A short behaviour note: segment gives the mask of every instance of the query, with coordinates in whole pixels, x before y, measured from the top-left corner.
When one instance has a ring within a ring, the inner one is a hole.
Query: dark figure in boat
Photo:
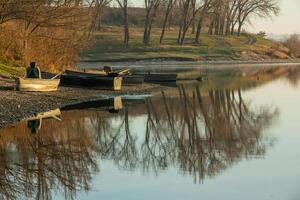
[[[27,67],[26,72],[26,78],[37,78],[41,79],[41,72],[39,68],[36,63],[37,62],[31,62],[29,67]]]

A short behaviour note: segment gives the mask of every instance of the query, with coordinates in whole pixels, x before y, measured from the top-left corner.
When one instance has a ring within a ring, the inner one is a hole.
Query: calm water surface
[[[0,130],[0,190],[1,198],[34,199],[123,199],[129,200],[140,199],[194,199],[251,200],[255,199],[268,200],[293,200],[300,199],[300,130],[300,86],[297,80],[284,77],[273,81],[267,81],[245,86],[236,84],[226,88],[226,84],[210,86],[193,84],[179,85],[152,97],[131,98],[125,97],[101,101],[58,109],[21,122],[13,126]]]

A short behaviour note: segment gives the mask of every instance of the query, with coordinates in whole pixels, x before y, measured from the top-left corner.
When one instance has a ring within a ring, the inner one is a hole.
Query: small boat
[[[57,91],[59,83],[60,83],[60,79],[47,79],[29,78],[17,78],[16,81],[16,86],[17,90],[27,92],[44,92]]]
[[[101,77],[105,76],[103,77],[107,77],[107,75],[104,71],[100,70],[99,69],[99,73],[90,72],[86,71],[76,70],[67,70],[64,72],[68,75],[79,76],[91,77],[89,76],[96,77],[101,76]]]
[[[135,75],[144,76],[144,81],[147,82],[159,83],[160,82],[176,82],[177,78],[177,73],[168,73],[150,72],[147,73],[143,72],[137,72],[133,74]]]
[[[67,86],[73,86],[92,87],[106,89],[121,90],[122,82],[122,77],[99,76],[84,74],[80,73],[74,74],[76,73],[70,73],[66,72],[66,74],[62,74],[61,77],[61,84]]]
[[[77,74],[75,75],[82,74],[92,76],[109,76],[113,77],[120,76],[128,75],[130,70],[128,69],[124,69],[115,71],[107,72],[103,70],[99,69],[85,69],[83,70],[66,70],[65,72],[68,74]]]
[[[112,69],[110,68],[108,69],[84,69],[83,72],[93,74],[102,75],[115,76],[119,76],[130,75],[130,69],[121,69],[112,71]]]
[[[142,84],[144,82],[145,78],[143,75],[124,75],[123,77],[122,75],[123,81],[123,85],[129,85]]]
[[[115,77],[122,77],[122,85],[126,85],[141,84],[144,82],[144,76],[142,75],[133,75],[129,74],[129,69],[125,69],[109,72],[111,73],[106,73],[104,70],[100,69],[86,69],[82,71],[76,70],[66,70],[66,73],[69,74],[76,75],[95,76],[100,77],[98,76],[104,77],[102,76],[108,77],[106,76]]]

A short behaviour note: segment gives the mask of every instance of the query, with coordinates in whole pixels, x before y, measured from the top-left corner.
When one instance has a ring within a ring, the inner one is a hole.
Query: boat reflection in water
[[[42,123],[43,120],[54,119],[61,121],[60,115],[61,117],[61,113],[60,109],[55,109],[47,112],[41,113],[40,113],[35,116],[31,118],[26,119],[27,123],[27,126],[30,130],[32,134],[36,134],[41,129]]]
[[[55,192],[63,193],[66,199],[75,198],[77,191],[89,191],[92,187],[92,180],[93,174],[99,173],[99,165],[102,159],[110,159],[122,170],[135,170],[140,169],[157,175],[171,166],[175,166],[185,173],[192,174],[196,182],[202,182],[207,177],[211,177],[216,175],[245,157],[250,158],[264,155],[268,146],[272,144],[272,138],[263,137],[262,130],[270,126],[277,114],[276,109],[263,105],[259,109],[250,107],[248,100],[243,99],[243,94],[241,90],[211,90],[207,92],[202,92],[198,84],[188,87],[182,85],[175,89],[163,92],[159,95],[143,99],[124,99],[118,98],[86,103],[66,107],[49,114],[40,115],[11,127],[0,130],[0,191],[2,199],[24,199],[24,193],[26,198],[45,199],[50,199]],[[142,119],[143,123],[134,123],[137,118]],[[43,120],[50,117],[54,120]]]

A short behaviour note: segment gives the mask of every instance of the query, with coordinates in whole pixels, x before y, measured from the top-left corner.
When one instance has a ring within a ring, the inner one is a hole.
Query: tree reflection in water
[[[148,118],[146,136],[145,141],[142,147],[142,161],[144,169],[151,169],[158,172],[158,169],[164,169],[171,165],[177,165],[181,167],[182,172],[187,172],[193,175],[196,181],[203,181],[206,175],[210,177],[216,175],[226,168],[245,157],[256,156],[263,156],[270,141],[264,141],[262,135],[262,130],[270,125],[277,111],[265,106],[258,109],[250,109],[243,99],[241,90],[234,91],[226,90],[214,90],[210,91],[206,94],[202,94],[198,86],[193,90],[187,91],[184,86],[179,86],[179,98],[169,98],[162,92],[164,111],[149,99],[147,101]]]
[[[0,166],[1,170],[0,181],[0,187],[1,199],[22,199],[26,198],[45,199],[51,199],[51,195],[53,191],[59,191],[64,192],[66,199],[72,199],[78,190],[83,190],[87,191],[90,189],[91,175],[98,171],[95,155],[98,153],[98,148],[89,135],[88,130],[85,126],[84,120],[74,118],[71,120],[67,120],[67,123],[58,124],[54,121],[44,122],[38,134],[31,134],[30,129],[27,129],[26,122],[23,122],[13,127],[7,128],[0,131],[0,148],[1,158]]]
[[[169,92],[163,92],[158,96],[148,98],[141,104],[125,105],[122,111],[113,114],[103,110],[93,109],[63,112],[61,122],[51,121],[43,122],[41,128],[37,134],[30,134],[25,121],[13,127],[0,130],[0,191],[2,199],[22,199],[25,193],[27,198],[44,199],[51,199],[51,193],[59,191],[65,194],[66,199],[74,198],[78,190],[90,191],[92,174],[99,172],[97,158],[112,160],[121,169],[131,170],[138,169],[157,174],[171,166],[176,166],[181,172],[192,174],[196,182],[202,182],[205,178],[214,176],[243,158],[247,158],[255,156],[263,156],[270,142],[262,134],[264,128],[270,126],[272,121],[277,114],[276,110],[266,106],[262,106],[258,109],[252,108],[248,102],[244,100],[241,90],[212,90],[203,94],[198,85],[188,90],[183,84],[177,91]],[[146,124],[139,124],[145,127],[145,133],[137,133],[132,121],[137,115],[146,119]]]

